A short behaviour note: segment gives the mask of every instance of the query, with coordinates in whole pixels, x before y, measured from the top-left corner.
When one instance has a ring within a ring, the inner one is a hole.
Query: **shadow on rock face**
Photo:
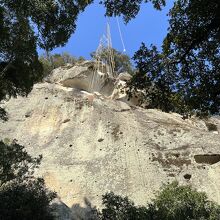
[[[79,219],[88,220],[98,220],[98,212],[96,208],[97,207],[93,207],[90,201],[86,198],[84,198],[85,206],[86,207],[83,207],[78,204],[73,205],[71,209],[73,217],[74,220],[81,220]]]
[[[59,200],[55,200],[52,205],[51,205],[54,211],[54,214],[55,220],[94,220],[98,220],[98,212],[96,208],[97,207],[93,207],[90,201],[86,198],[84,198],[84,202],[85,204],[86,205],[82,206],[79,204],[75,204],[70,208],[64,203],[63,202]]]

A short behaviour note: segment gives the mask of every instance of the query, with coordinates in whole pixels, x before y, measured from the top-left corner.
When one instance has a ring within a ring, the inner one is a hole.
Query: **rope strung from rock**
[[[107,47],[108,49],[107,54],[109,62],[107,65],[109,66],[109,75],[112,77],[114,77],[114,56],[112,46],[111,34],[110,25],[110,20],[108,17],[107,28]]]
[[[126,49],[123,37],[120,25],[118,17],[116,17],[118,28],[121,41],[123,48],[123,52],[126,52]]]

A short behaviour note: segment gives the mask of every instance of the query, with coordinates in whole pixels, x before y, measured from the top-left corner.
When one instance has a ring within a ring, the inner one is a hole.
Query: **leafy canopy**
[[[52,211],[50,207],[50,203],[56,196],[55,192],[50,191],[45,187],[44,180],[40,178],[34,178],[33,174],[35,170],[39,165],[42,157],[32,158],[24,149],[24,147],[18,144],[14,141],[9,144],[0,141],[0,219],[9,220],[19,219],[26,220],[30,219],[37,220],[46,220],[53,219]]]
[[[166,111],[176,111],[183,114],[188,114],[192,112],[200,115],[207,114],[219,114],[220,110],[220,0],[176,0],[173,7],[169,13],[169,26],[167,36],[165,36],[162,46],[162,51],[159,51],[154,45],[150,48],[142,45],[133,58],[139,71],[131,83],[131,89],[144,89],[149,102],[149,106],[157,107]],[[106,14],[112,16],[123,15],[125,22],[135,17],[139,10],[141,3],[149,1],[125,1],[115,1],[107,0],[103,2],[107,9]],[[152,1],[159,10],[165,4],[165,1]]]
[[[172,90],[171,86],[174,80],[169,74],[164,66],[166,66],[166,63],[162,56],[155,45],[150,48],[146,48],[145,44],[142,44],[139,50],[135,54],[133,58],[135,62],[136,68],[138,70],[131,80],[128,84],[129,88],[128,93],[130,98],[134,94],[140,90],[144,91],[143,93],[143,97],[140,102],[144,101],[147,105],[148,108],[158,108],[164,111],[170,111],[174,110],[175,106],[173,102],[175,97],[175,93]]]
[[[34,0],[0,0],[0,82],[0,101],[18,95],[27,95],[30,91],[34,83],[41,79],[43,75],[43,71],[42,66],[38,60],[37,47],[44,49],[49,51],[58,46],[63,46],[75,30],[76,26],[76,21],[79,13],[83,11],[88,4],[92,3],[92,0]],[[4,118],[5,114],[2,110],[1,114]]]
[[[33,171],[38,167],[42,158],[41,154],[40,156],[36,158],[32,158],[24,149],[24,147],[18,144],[14,141],[10,144],[6,144],[2,141],[0,141],[0,186],[1,186],[6,183],[12,181],[18,181],[16,182],[23,181],[26,177],[28,178],[32,176],[33,175]]]
[[[191,220],[196,219],[204,219],[211,220],[218,219],[220,215],[220,206],[213,202],[209,201],[205,193],[198,192],[194,189],[189,186],[179,186],[177,182],[173,182],[173,183],[166,186],[164,188],[156,197],[152,204],[155,209],[155,213],[156,219],[179,220],[183,220],[187,219]]]
[[[39,60],[43,67],[43,75],[46,76],[50,74],[52,70],[59,67],[64,66],[68,64],[74,65],[77,63],[79,63],[84,61],[86,60],[82,57],[80,57],[78,58],[73,56],[66,52],[65,53],[59,54],[55,54],[47,56],[48,55],[43,55],[39,57]]]
[[[144,219],[148,216],[148,212],[147,208],[143,207],[139,207],[135,206],[135,204],[126,197],[123,197],[116,195],[112,192],[105,194],[102,199],[102,201],[104,208],[101,210],[100,215],[100,219],[104,220],[108,219],[109,220],[116,220],[114,219],[121,220],[129,220],[133,219],[140,220]]]
[[[186,105],[190,111],[194,110],[198,112],[205,113],[218,114],[220,109],[220,91],[219,87],[220,83],[220,2],[217,0],[206,1],[202,0],[187,0],[189,1],[177,0],[169,13],[170,17],[170,26],[168,34],[164,40],[162,53],[169,65],[166,67],[169,71],[172,78],[175,78],[175,88],[182,97]]]
[[[198,192],[190,187],[188,186],[179,186],[177,182],[174,182],[163,187],[161,191],[157,194],[155,199],[151,203],[146,206],[137,206],[131,201],[127,197],[123,197],[116,195],[113,193],[108,193],[103,196],[103,205],[104,207],[101,211],[101,219],[116,220],[114,219],[127,220],[139,219],[154,220],[195,220],[195,219],[202,220],[204,219],[209,220],[214,220],[219,219],[220,213],[220,207],[216,204],[208,200],[206,194]]]
[[[112,0],[103,0],[99,2],[104,5],[106,8],[106,16],[123,16],[124,20],[126,23],[130,21],[131,19],[135,18],[138,13],[140,9],[140,5],[143,3],[145,3],[152,2],[154,7],[159,10],[161,10],[164,5],[165,7],[165,0],[135,0],[131,1],[117,0],[118,1]]]

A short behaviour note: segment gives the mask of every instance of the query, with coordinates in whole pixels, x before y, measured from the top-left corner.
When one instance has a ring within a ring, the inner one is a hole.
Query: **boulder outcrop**
[[[106,96],[110,96],[112,93],[115,87],[115,79],[108,76],[108,73],[103,73],[99,71],[94,71],[96,68],[96,63],[92,61],[86,61],[82,63],[74,66],[68,65],[65,67],[61,67],[56,69],[52,72],[50,76],[49,75],[45,81],[46,81],[50,83],[56,83],[68,88],[73,88],[89,92],[98,92]]]

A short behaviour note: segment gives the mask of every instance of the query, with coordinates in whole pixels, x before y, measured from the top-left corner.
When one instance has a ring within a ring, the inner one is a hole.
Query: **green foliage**
[[[30,91],[34,83],[42,79],[43,75],[43,71],[42,66],[38,59],[37,48],[38,47],[49,51],[58,46],[63,46],[75,30],[76,26],[76,21],[79,13],[83,11],[88,4],[92,3],[92,0],[84,0],[80,1],[70,0],[62,1],[64,0],[19,0],[15,1],[7,0],[0,0],[0,28],[1,32],[0,37],[0,101],[7,98],[14,97],[18,95],[27,95]]]
[[[56,194],[46,189],[43,179],[38,178],[38,179],[29,180],[20,184],[16,183],[12,183],[9,185],[5,185],[0,188],[0,219],[9,220],[30,220],[28,219],[37,220],[50,220],[54,219],[52,212],[53,211],[49,205],[51,201],[55,198]]]
[[[50,74],[53,69],[63,66],[66,64],[75,64],[76,62],[76,58],[67,53],[65,53],[61,54],[47,55],[49,56],[45,55],[40,56],[39,60],[43,66],[44,76],[46,76]]]
[[[7,143],[0,141],[0,186],[1,186],[6,183],[13,180],[18,181],[23,181],[26,177],[29,178],[33,173],[34,169],[38,167],[40,163],[42,156],[40,156],[37,158],[32,158],[24,149],[24,147],[18,144],[14,141],[10,144],[6,141]]]
[[[50,59],[51,58],[49,58],[45,56],[41,56],[40,55],[39,60],[42,65],[43,69],[43,77],[48,76],[54,68],[53,67],[52,63]]]
[[[40,178],[34,178],[33,175],[34,171],[39,165],[42,157],[40,156],[37,158],[32,158],[24,149],[24,147],[18,144],[14,140],[11,144],[0,141],[0,219],[9,220],[19,219],[26,220],[32,219],[41,220],[53,219],[52,211],[49,204],[57,195],[53,192],[52,192],[45,188],[44,180]]]
[[[115,194],[111,192],[112,193],[108,193],[103,196],[103,203],[104,207],[101,212],[101,219],[105,220],[109,219],[107,220],[130,220],[134,219],[139,220],[146,219],[147,213],[147,208],[143,207],[136,207],[132,201],[131,201],[126,197],[123,198],[123,197],[116,195]]]
[[[179,186],[177,182],[174,182],[163,187],[162,191],[158,193],[158,194],[151,204],[149,204],[145,207],[137,206],[126,197],[117,196],[113,193],[108,193],[103,196],[103,203],[104,207],[100,213],[101,219],[116,220],[131,220],[135,219],[158,220],[204,220],[214,220],[219,219],[220,215],[220,207],[216,204],[208,200],[206,194],[198,192],[189,186]]]
[[[77,61],[79,63],[81,63],[85,61],[86,59],[82,56],[80,56]]]
[[[133,74],[133,69],[130,58],[129,56],[116,50],[117,49],[112,48],[111,50],[112,50],[114,65],[114,69],[116,73],[127,72],[131,74]],[[109,49],[107,48],[103,48],[99,55],[99,59],[103,61],[105,63],[109,63]],[[92,52],[91,55],[92,58],[97,58],[96,52]]]
[[[170,12],[170,27],[169,32],[164,41],[163,48],[163,54],[169,61],[169,67],[172,72],[171,76],[177,78],[176,83],[177,90],[184,96],[185,102],[189,109],[204,113],[218,114],[220,106],[220,76],[220,6],[220,2],[216,0],[207,1],[199,0],[200,1],[192,0],[185,1],[183,0],[177,0]]]
[[[200,193],[188,186],[179,186],[177,182],[172,183],[172,184],[165,186],[163,190],[159,194],[154,201],[154,204],[156,208],[156,214],[157,218],[171,220],[199,219],[219,219],[220,215],[220,207],[213,202],[209,201],[205,193]]]
[[[133,17],[134,19],[138,13],[140,9],[140,5],[143,3],[152,2],[154,7],[159,10],[161,10],[162,7],[165,6],[165,0],[135,0],[131,1],[117,0],[118,1],[112,0],[103,0],[99,2],[104,5],[106,8],[106,15],[109,16],[119,16],[123,15],[123,17],[126,23],[130,21]]]
[[[143,44],[135,54],[134,58],[138,72],[134,77],[130,84],[130,95],[132,90],[136,90],[140,89],[144,90],[149,107],[159,108],[165,111],[174,111],[183,114],[188,114],[195,113],[200,116],[212,114],[219,114],[220,106],[220,28],[220,2],[217,0],[206,1],[202,0],[176,0],[174,5],[169,14],[170,18],[169,22],[170,24],[167,35],[164,40],[161,53],[155,46],[148,48]]]
[[[64,52],[66,53],[61,54],[45,55],[40,56],[40,58],[39,59],[43,67],[44,76],[46,76],[50,74],[52,70],[62,66],[66,66],[64,65],[69,64],[75,65],[76,63],[80,63],[86,60],[85,59],[85,58],[81,56],[78,58],[73,56],[68,53]]]
[[[175,95],[172,91],[172,87],[173,77],[172,79],[168,73],[167,75],[167,69],[163,67],[166,65],[166,60],[164,60],[162,55],[160,54],[155,46],[152,46],[149,50],[143,43],[141,47],[135,54],[134,57],[136,67],[138,71],[133,77],[129,83],[128,82],[129,89],[128,93],[130,97],[139,89],[144,92],[143,100],[139,101],[146,101],[149,108],[156,108],[161,109],[164,111],[170,111],[174,110],[174,106],[172,101]]]

